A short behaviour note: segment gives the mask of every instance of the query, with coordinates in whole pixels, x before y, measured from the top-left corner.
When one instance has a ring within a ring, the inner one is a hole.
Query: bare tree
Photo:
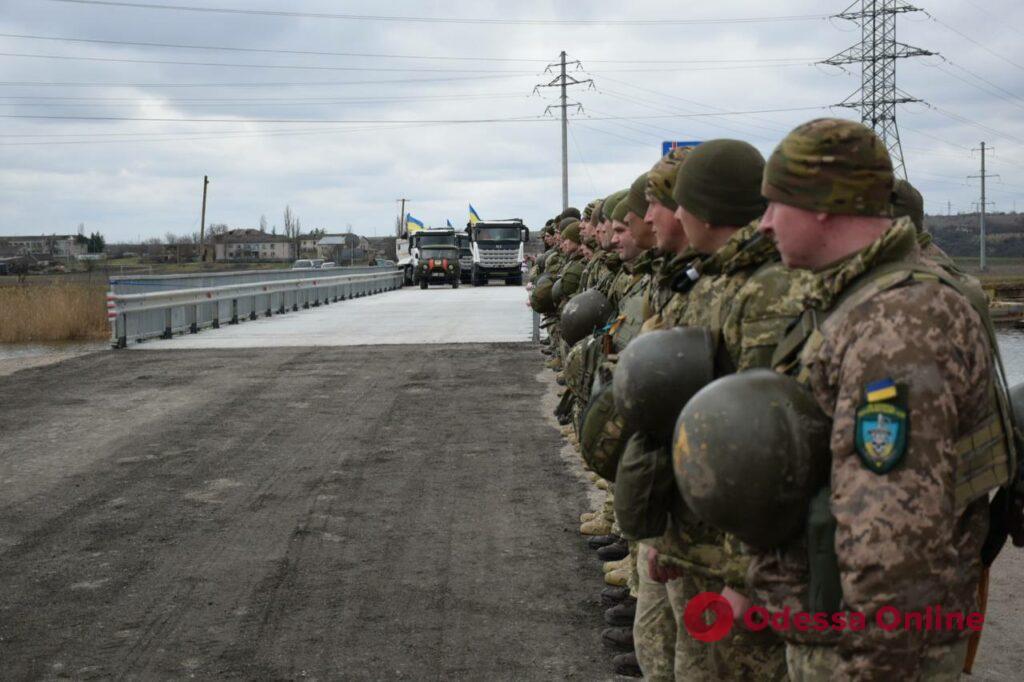
[[[264,233],[267,232],[268,226],[267,220],[265,215],[261,215],[259,222],[259,230]]]
[[[283,218],[285,235],[290,238],[295,238],[298,234],[296,227],[296,218],[289,205],[286,205]]]

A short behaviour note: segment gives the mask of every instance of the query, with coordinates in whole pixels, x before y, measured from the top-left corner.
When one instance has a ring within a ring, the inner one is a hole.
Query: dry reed
[[[101,340],[110,336],[110,328],[106,318],[105,299],[106,287],[102,285],[68,284],[52,284],[39,286],[0,286],[0,343],[20,343]]]

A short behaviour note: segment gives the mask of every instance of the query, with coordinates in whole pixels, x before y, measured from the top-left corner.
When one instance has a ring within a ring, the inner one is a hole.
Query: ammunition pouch
[[[633,541],[662,535],[666,529],[670,510],[677,495],[670,453],[666,447],[654,445],[642,434],[637,433],[630,438],[619,461],[615,483],[614,510],[622,536]]]

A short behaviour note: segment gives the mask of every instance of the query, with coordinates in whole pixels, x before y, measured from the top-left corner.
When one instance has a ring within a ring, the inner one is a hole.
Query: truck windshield
[[[521,241],[521,233],[519,227],[485,227],[476,229],[476,239],[479,241],[498,241],[502,240],[511,241]]]
[[[456,238],[452,235],[422,235],[418,238],[420,248],[435,246],[453,246]]]
[[[423,248],[421,256],[422,259],[442,259],[447,258],[453,260],[458,260],[458,252],[456,249],[452,248],[430,247],[432,248]]]

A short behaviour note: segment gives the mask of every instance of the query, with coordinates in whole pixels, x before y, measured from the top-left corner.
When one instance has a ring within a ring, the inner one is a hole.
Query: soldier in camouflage
[[[875,616],[883,606],[920,612],[939,603],[945,612],[974,612],[988,518],[988,492],[999,478],[977,479],[993,467],[967,467],[965,458],[983,462],[990,453],[961,447],[964,439],[992,417],[993,348],[978,310],[922,256],[911,220],[891,221],[892,166],[885,145],[869,128],[847,120],[819,119],[797,127],[777,146],[765,169],[762,192],[770,202],[760,230],[774,238],[786,266],[815,271],[806,301],[817,322],[806,339],[792,332],[779,347],[774,362],[806,385],[832,424],[830,486],[822,490],[834,525],[834,540],[823,547],[834,555],[832,564],[811,563],[806,537],[800,536],[781,548],[756,554],[747,579],[754,601],[773,611],[854,611],[866,614],[867,626],[860,630],[784,632],[790,678],[799,681],[828,680],[958,679],[964,661],[968,631],[895,628],[888,633],[875,625]],[[839,598],[825,605],[809,587],[813,570],[833,565]]]
[[[691,151],[678,170],[673,196],[679,207],[674,211],[699,259],[692,263],[690,272],[674,281],[677,291],[661,311],[661,325],[699,327],[709,330],[716,346],[715,376],[769,365],[775,348],[787,327],[802,311],[802,291],[807,278],[778,264],[778,254],[771,242],[758,235],[756,219],[763,212],[764,202],[759,192],[764,160],[756,149],[744,142],[723,139],[707,141]],[[675,627],[674,659],[650,661],[651,677],[680,678],[686,669],[685,679],[774,680],[785,678],[786,666],[782,642],[770,633],[756,635],[736,627],[723,640],[709,645],[690,638],[681,624],[684,606],[699,592],[742,593],[748,560],[736,541],[685,512],[676,515],[665,509],[669,529],[647,550],[647,571],[653,581],[664,581]],[[639,651],[647,652],[641,643],[651,636],[655,645],[665,646],[665,631],[635,632]],[[668,457],[667,450],[650,455]],[[656,441],[648,434],[647,443]]]

